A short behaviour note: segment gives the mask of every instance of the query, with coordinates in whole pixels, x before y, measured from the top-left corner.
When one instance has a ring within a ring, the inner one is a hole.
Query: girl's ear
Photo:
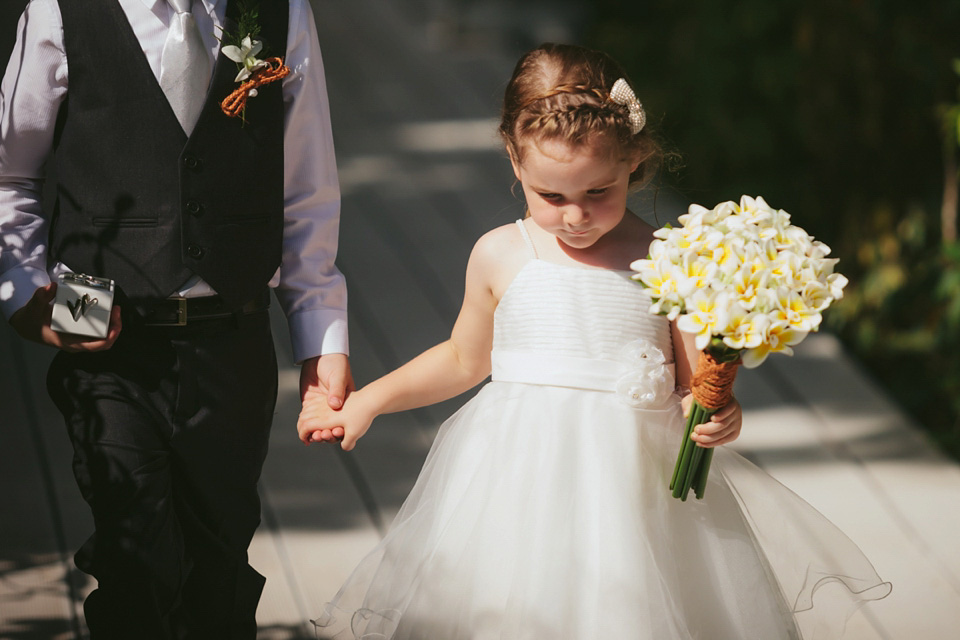
[[[520,167],[519,163],[511,146],[507,145],[506,149],[508,153],[515,177],[518,182],[522,182],[520,176]]]

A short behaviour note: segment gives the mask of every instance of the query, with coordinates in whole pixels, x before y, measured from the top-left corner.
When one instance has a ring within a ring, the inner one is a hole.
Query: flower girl
[[[506,91],[500,131],[528,207],[528,218],[490,231],[476,242],[467,266],[464,302],[449,339],[351,395],[339,412],[318,398],[304,406],[297,429],[304,443],[342,438],[342,448],[351,449],[377,415],[427,405],[461,394],[491,375],[491,381],[442,426],[418,479],[383,541],[364,559],[316,622],[321,637],[421,639],[562,639],[729,640],[839,637],[849,607],[890,591],[854,544],[816,511],[755,466],[730,451],[718,450],[705,500],[683,503],[671,497],[668,486],[684,422],[678,389],[688,385],[697,349],[666,318],[649,313],[650,295],[630,278],[629,263],[646,254],[654,230],[626,209],[628,188],[643,184],[657,168],[660,153],[622,68],[605,54],[573,46],[547,44],[521,57]],[[733,441],[740,434],[741,410],[733,400],[690,436],[703,448]]]

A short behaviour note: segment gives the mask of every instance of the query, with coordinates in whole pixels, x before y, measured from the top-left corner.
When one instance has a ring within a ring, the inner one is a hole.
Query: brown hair
[[[505,93],[499,132],[512,156],[522,164],[524,143],[545,140],[559,140],[574,146],[599,143],[606,146],[614,157],[640,161],[638,167],[630,177],[630,185],[643,185],[651,179],[662,161],[663,153],[646,126],[636,134],[631,133],[627,107],[609,100],[610,89],[618,78],[628,79],[622,67],[607,54],[574,45],[546,43],[522,56],[516,66]]]

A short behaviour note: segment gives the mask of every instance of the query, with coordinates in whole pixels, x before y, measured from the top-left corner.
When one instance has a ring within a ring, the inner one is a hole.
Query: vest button
[[[202,160],[196,156],[192,154],[188,154],[184,156],[183,160],[185,167],[191,170],[196,171],[200,171],[202,164]]]
[[[194,244],[189,244],[186,249],[188,256],[195,259],[199,259],[203,257],[204,253],[203,248],[198,245]]]
[[[198,217],[203,214],[204,209],[202,204],[195,200],[191,200],[186,203],[186,209],[189,214],[193,216]]]

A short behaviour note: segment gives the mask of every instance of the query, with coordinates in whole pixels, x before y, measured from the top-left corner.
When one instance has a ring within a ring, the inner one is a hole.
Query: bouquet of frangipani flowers
[[[703,497],[713,449],[699,447],[689,438],[693,429],[730,401],[737,366],[758,367],[771,352],[792,354],[792,348],[820,326],[823,311],[841,296],[848,279],[833,270],[837,260],[827,257],[831,249],[791,223],[789,213],[771,208],[762,198],[742,197],[739,203],[726,201],[709,210],[696,204],[678,219],[680,227],[667,226],[655,231],[648,258],[635,261],[630,267],[637,273],[632,277],[648,288],[653,301],[650,311],[676,321],[679,330],[695,335],[695,344],[701,355],[690,386],[694,401],[687,419],[684,438],[670,485],[674,497],[684,500],[692,487],[698,499]]]

